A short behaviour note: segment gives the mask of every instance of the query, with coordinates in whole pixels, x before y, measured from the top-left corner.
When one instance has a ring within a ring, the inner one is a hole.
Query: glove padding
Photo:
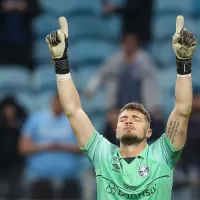
[[[53,59],[54,66],[55,68],[55,72],[58,74],[64,74],[69,73],[69,66],[67,50],[68,46],[68,28],[67,21],[65,17],[60,17],[59,20],[60,25],[61,29],[54,31],[48,35],[47,34],[46,41],[48,45],[49,49],[49,50]]]
[[[173,37],[172,42],[172,46],[177,58],[181,60],[193,59],[192,58],[196,45],[197,41],[193,35],[193,34],[189,32],[185,27],[184,29],[184,20],[183,16],[177,16],[176,25],[176,32]]]

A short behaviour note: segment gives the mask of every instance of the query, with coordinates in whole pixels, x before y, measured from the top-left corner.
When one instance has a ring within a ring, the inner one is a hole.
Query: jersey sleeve
[[[116,147],[105,138],[101,135],[95,130],[89,141],[85,147],[86,148],[82,148],[80,147],[89,159],[90,161],[94,166],[95,167],[99,164],[110,155],[111,155],[112,149]]]
[[[174,148],[172,144],[165,133],[161,136],[161,137],[152,144],[151,143],[150,150],[152,152],[150,152],[153,159],[164,164],[168,165],[169,168],[173,169],[178,161],[182,152],[184,145],[179,149],[178,150]]]

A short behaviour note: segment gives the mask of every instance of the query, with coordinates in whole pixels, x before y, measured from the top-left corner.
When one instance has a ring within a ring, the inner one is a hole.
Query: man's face
[[[128,55],[134,53],[137,48],[137,38],[133,35],[126,35],[123,40],[123,44],[122,44],[124,52]]]
[[[151,130],[149,126],[149,123],[143,114],[137,110],[134,110],[129,109],[125,110],[119,115],[117,127],[116,133],[117,132],[116,136],[119,141],[125,145],[131,145],[138,144],[142,142],[147,140],[147,138],[150,138],[151,134]]]

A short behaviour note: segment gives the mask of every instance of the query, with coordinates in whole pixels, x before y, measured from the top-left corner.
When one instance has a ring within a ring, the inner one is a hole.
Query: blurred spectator
[[[82,157],[81,151],[77,144],[75,137],[70,127],[69,121],[64,114],[59,101],[58,95],[53,97],[52,104],[52,109],[41,111],[30,116],[23,129],[20,144],[20,150],[22,154],[26,155],[26,167],[27,179],[29,182],[29,193],[31,199],[51,199],[55,198],[66,199],[75,199],[80,198],[80,190],[78,180],[78,176],[82,166],[78,163],[80,156]],[[57,180],[59,184],[57,189],[54,187]]]
[[[162,112],[162,108],[156,107],[158,108],[155,108],[151,116],[151,128],[153,131],[153,133],[150,139],[151,142],[152,140],[152,142],[158,139],[165,131],[166,124],[164,118],[164,113]]]
[[[116,137],[116,130],[117,124],[119,113],[120,110],[118,108],[115,108],[111,109],[108,113],[107,121],[104,132],[104,136],[107,140],[113,144],[117,145],[118,146],[119,146],[119,142]]]
[[[177,190],[175,185],[174,194],[175,198],[173,200],[183,199],[193,199],[195,200],[200,199],[200,166],[200,161],[198,156],[200,151],[200,137],[199,133],[200,127],[200,91],[199,87],[194,87],[193,92],[193,104],[192,111],[188,125],[188,135],[186,144],[183,152],[181,165],[178,166],[176,172],[175,170],[175,177],[177,177],[179,173],[179,179],[182,181],[177,185],[179,186]],[[178,169],[179,172],[177,172]],[[189,197],[187,196],[190,195]]]
[[[200,160],[198,157],[197,151],[198,152],[200,152],[200,136],[199,132],[200,128],[200,89],[194,87],[193,93],[193,104],[192,111],[189,122],[188,127],[188,137],[184,152],[184,157],[185,163],[187,163],[189,165],[198,165],[199,169],[200,167]]]
[[[13,97],[7,97],[0,102],[0,197],[4,198],[13,199],[21,197],[21,190],[20,185],[21,172],[23,165],[23,161],[18,152],[18,143],[20,135],[21,128],[26,116],[26,114],[22,107],[19,105]]]
[[[180,159],[174,170],[173,188],[172,193],[172,200],[189,200],[187,199],[197,200],[199,199],[195,190],[194,191],[195,187],[194,186],[198,184],[199,180],[198,182],[199,177],[197,176],[196,169],[194,169],[194,167],[187,168],[182,162],[182,158],[180,158]]]
[[[142,44],[148,44],[149,41],[150,43],[151,37],[151,22],[152,16],[153,0],[147,0],[149,1],[143,0],[126,0],[124,6],[118,6],[113,4],[108,1],[110,0],[105,0],[107,1],[103,1],[104,7],[104,12],[107,13],[117,13],[122,15],[123,23],[122,27],[123,33],[128,33],[132,32],[134,34],[138,35]]]
[[[3,50],[0,55],[0,64],[13,64],[22,65],[27,67],[32,70],[34,65],[33,58],[33,52],[32,54],[33,47],[33,43],[32,22],[33,18],[37,16],[40,12],[39,6],[37,0],[0,0],[0,26],[1,30],[0,35],[0,45]]]
[[[122,45],[122,50],[109,58],[106,62],[101,68],[98,74],[91,79],[85,92],[85,95],[89,97],[93,96],[95,92],[98,88],[104,84],[107,90],[107,95],[108,109],[114,107],[121,107],[127,103],[133,101],[142,103],[150,113],[160,104],[158,90],[158,85],[156,77],[156,68],[146,51],[145,51],[138,46],[138,40],[136,36],[132,34],[127,34],[123,36]]]

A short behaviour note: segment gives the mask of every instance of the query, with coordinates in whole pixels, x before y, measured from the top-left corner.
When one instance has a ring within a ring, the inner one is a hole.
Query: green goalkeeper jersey
[[[97,190],[97,200],[121,200],[125,199],[144,200],[171,200],[171,194],[173,178],[173,169],[180,156],[182,148],[179,150],[175,150],[165,133],[156,141],[147,147],[129,164],[123,159],[117,146],[112,144],[96,131],[95,131],[89,141],[85,148],[82,149],[94,166],[96,174]]]

